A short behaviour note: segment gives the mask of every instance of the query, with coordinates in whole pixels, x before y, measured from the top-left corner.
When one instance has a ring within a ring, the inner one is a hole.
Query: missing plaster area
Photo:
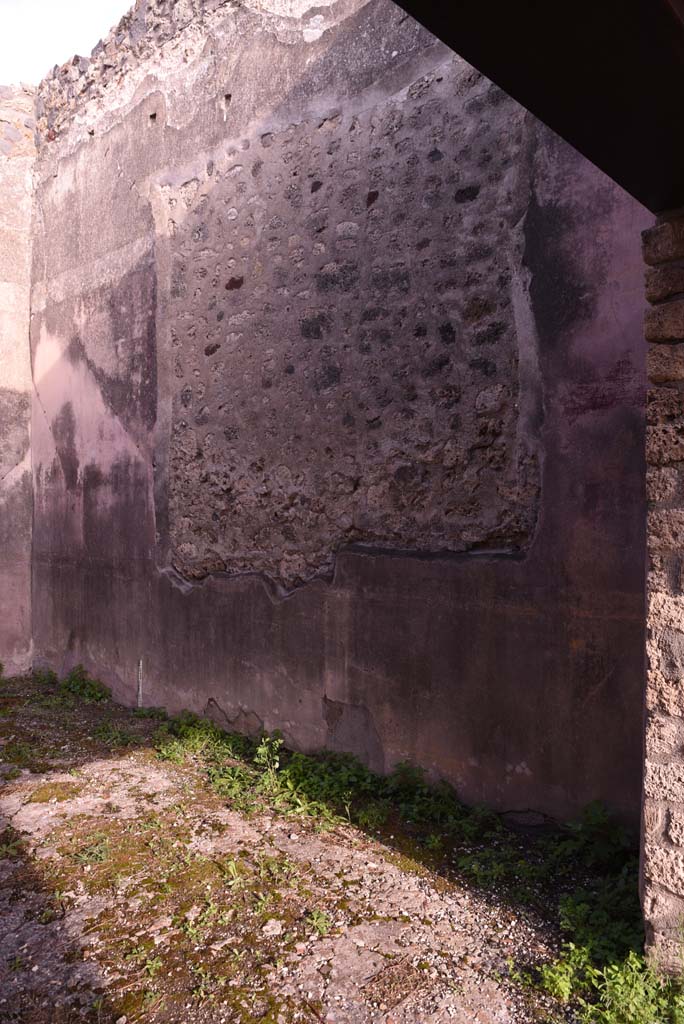
[[[261,572],[290,588],[332,571],[337,550],[352,543],[408,552],[465,552],[474,548],[525,549],[535,526],[539,488],[537,442],[518,425],[518,346],[512,300],[513,227],[522,222],[526,200],[523,115],[513,103],[456,59],[363,111],[345,107],[278,130],[265,126],[206,174],[164,191],[171,231],[169,329],[173,372],[173,414],[169,493],[170,539],[176,571],[193,580],[211,572]]]

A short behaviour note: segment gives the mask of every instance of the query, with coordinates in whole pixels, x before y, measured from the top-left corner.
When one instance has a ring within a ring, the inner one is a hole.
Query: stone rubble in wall
[[[110,83],[117,81],[155,54],[164,44],[178,35],[190,24],[202,23],[208,15],[223,7],[234,5],[234,0],[137,0],[135,6],[94,48],[89,58],[77,55],[61,66],[56,65],[38,88],[36,100],[36,143],[38,147],[56,139],[78,109],[102,93]]]
[[[518,334],[512,304],[509,256],[528,190],[524,173],[515,179],[504,171],[524,141],[524,120],[507,113],[508,148],[494,145],[502,96],[454,57],[407,87],[405,95],[251,136],[224,166],[212,162],[204,175],[160,191],[169,226],[171,347],[176,388],[170,462],[169,517],[174,569],[192,581],[217,572],[262,572],[288,589],[333,573],[337,551],[352,544],[406,551],[459,552],[475,548],[524,549],[533,533],[538,509],[539,469],[533,439],[516,436]],[[465,130],[456,96],[465,96],[484,113],[477,129]]]
[[[644,798],[644,868],[643,899],[649,949],[657,964],[674,970],[681,966],[681,931],[684,914],[684,702],[681,685],[684,672],[684,631],[682,621],[684,522],[684,318],[684,216],[681,212],[643,233],[644,258],[647,265],[646,294],[651,305],[646,314],[647,363],[650,388],[647,407],[647,476],[649,561],[647,639],[648,668]]]
[[[56,65],[40,84],[36,93],[35,145],[39,148],[46,143],[53,142],[62,134],[77,114],[93,101],[101,99],[110,85],[120,87],[125,80],[130,81],[133,71],[158,58],[165,44],[179,39],[187,29],[201,27],[205,37],[212,25],[211,16],[220,16],[228,9],[251,8],[266,22],[275,18],[279,28],[279,36],[287,36],[291,43],[301,38],[300,29],[285,31],[284,22],[294,23],[301,15],[284,0],[271,0],[265,7],[262,0],[136,0],[135,5],[92,51],[90,57],[76,55],[62,65]],[[331,0],[324,0],[323,5],[311,7],[311,16],[306,26],[302,26],[304,40],[317,38],[323,30],[324,20],[321,11]]]

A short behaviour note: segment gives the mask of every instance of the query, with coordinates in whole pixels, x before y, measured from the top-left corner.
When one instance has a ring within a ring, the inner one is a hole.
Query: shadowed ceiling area
[[[451,0],[399,0],[400,6],[553,129],[654,213],[684,205],[684,133],[680,130],[684,119],[684,6],[680,0],[581,0],[563,6],[537,0]]]

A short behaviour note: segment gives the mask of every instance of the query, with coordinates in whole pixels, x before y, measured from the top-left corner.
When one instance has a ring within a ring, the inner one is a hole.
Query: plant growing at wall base
[[[157,734],[158,756],[181,762],[189,757],[204,764],[210,786],[238,809],[247,811],[264,804],[283,813],[309,816],[323,826],[347,821],[380,834],[399,828],[414,840],[414,857],[455,863],[458,874],[481,888],[493,888],[548,914],[550,895],[562,888],[555,915],[565,938],[559,958],[536,969],[511,964],[510,978],[523,978],[564,1004],[572,1004],[585,1024],[684,1024],[679,983],[658,977],[641,956],[643,937],[637,890],[637,857],[631,839],[598,802],[587,806],[581,819],[522,843],[490,809],[465,807],[448,784],[429,785],[419,767],[400,763],[386,778],[374,774],[351,755],[324,752],[311,756],[287,750],[279,733],[254,740],[225,732],[214,724],[187,713],[164,724]]]

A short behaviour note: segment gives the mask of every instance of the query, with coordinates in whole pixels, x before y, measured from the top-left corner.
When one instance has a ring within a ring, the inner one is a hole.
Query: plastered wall
[[[7,672],[24,671],[31,663],[31,536],[32,502],[30,445],[31,370],[28,345],[31,256],[32,176],[34,146],[33,94],[24,88],[0,88],[0,286],[0,658]]]
[[[37,659],[63,668],[80,660],[110,683],[121,700],[197,710],[241,731],[279,728],[294,747],[351,750],[381,772],[405,758],[454,783],[466,801],[567,816],[600,797],[632,823],[638,818],[641,765],[644,596],[642,275],[637,235],[649,216],[608,180],[387,0],[356,1],[307,10],[213,3],[139,5],[92,57],[60,68],[39,90],[32,298],[34,516],[33,633]]]

